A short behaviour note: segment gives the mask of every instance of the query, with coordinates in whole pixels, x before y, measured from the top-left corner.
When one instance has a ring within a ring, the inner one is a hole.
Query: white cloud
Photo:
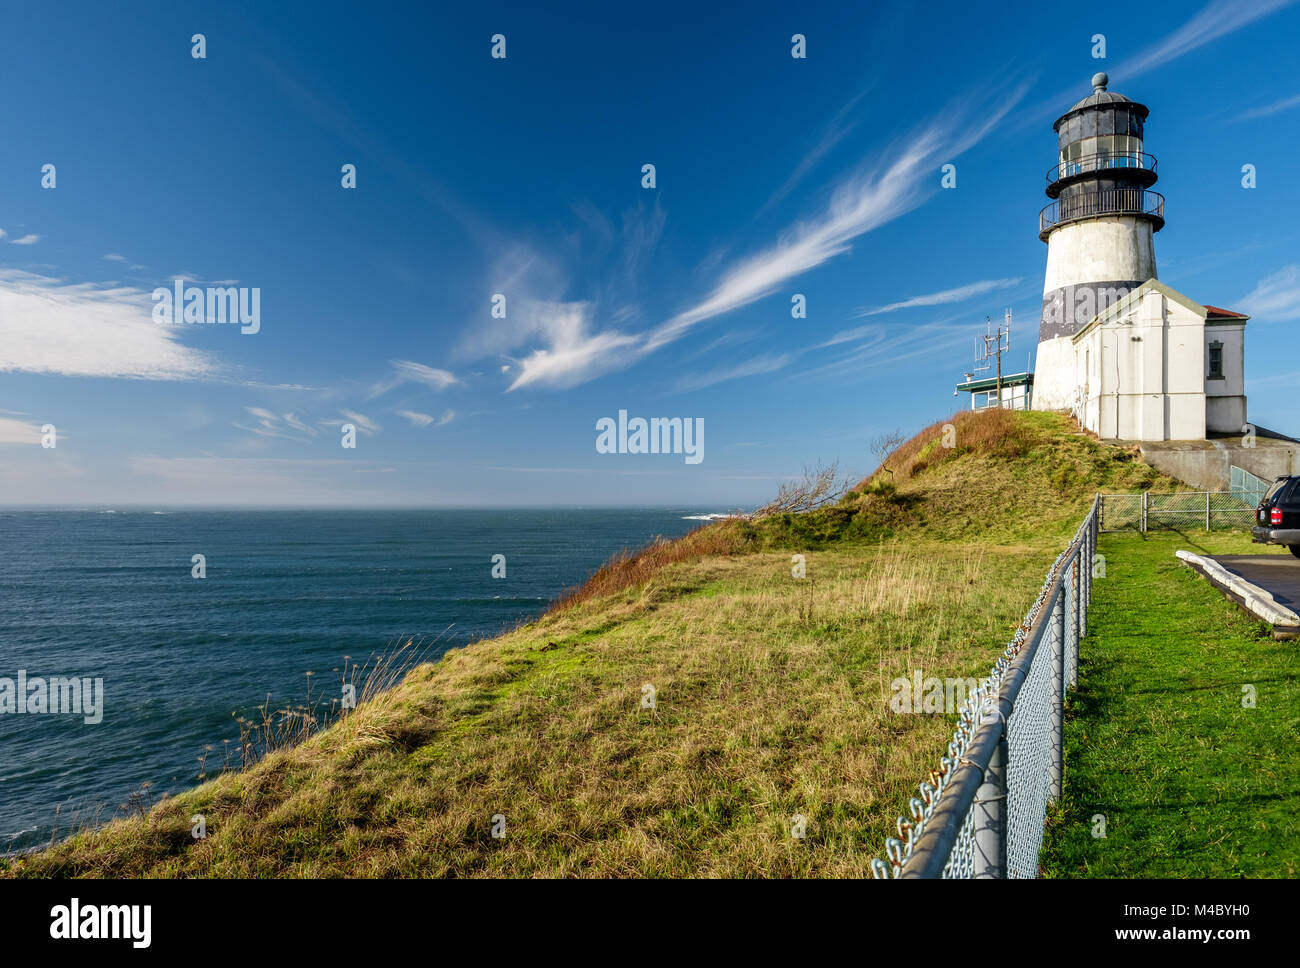
[[[40,425],[33,423],[29,423],[9,417],[0,417],[0,445],[13,444],[39,444],[42,436]]]
[[[287,413],[282,417],[265,408],[246,406],[245,410],[258,419],[258,426],[249,426],[235,422],[234,426],[259,436],[304,441],[304,434],[310,437],[318,437],[320,431],[304,422],[293,413]]]
[[[925,184],[941,162],[957,156],[985,137],[1023,97],[1023,84],[1015,91],[989,98],[994,106],[951,107],[902,143],[883,153],[881,162],[846,179],[834,193],[826,211],[795,224],[771,246],[730,266],[707,297],[643,335],[614,330],[592,331],[588,302],[554,302],[536,305],[514,334],[540,334],[544,347],[515,362],[520,371],[509,390],[533,384],[567,388],[623,366],[678,339],[699,323],[740,308],[772,293],[792,279],[850,250],[852,240],[885,224],[921,204],[927,194]],[[977,124],[965,125],[964,117],[979,117]]]
[[[128,261],[125,257],[117,253],[109,253],[102,257],[104,260],[109,261],[124,263]]]
[[[639,337],[612,330],[590,334],[590,304],[583,302],[537,303],[531,305],[532,327],[541,334],[548,347],[536,350],[517,362],[519,373],[507,390],[535,384],[564,388],[576,385],[623,365],[635,357],[641,341]]]
[[[887,162],[847,180],[836,191],[826,212],[791,229],[777,244],[741,262],[725,274],[721,282],[706,299],[662,325],[650,335],[647,345],[650,350],[677,338],[698,322],[737,309],[769,294],[785,282],[849,250],[852,239],[877,228],[918,206],[925,197],[923,178],[932,174],[940,160],[955,157],[982,139],[1023,96],[1023,86],[1016,92],[998,99],[997,106],[982,112],[983,122],[963,131],[956,130],[955,111],[946,111],[904,143],[885,153]]]
[[[1261,280],[1252,292],[1241,301],[1244,312],[1256,320],[1270,322],[1300,319],[1300,264],[1290,264]]]
[[[820,161],[856,127],[857,121],[845,122],[845,118],[868,91],[864,90],[860,92],[841,108],[823,130],[817,142],[803,156],[792,173],[763,206],[759,214],[765,212],[786,197]]]
[[[959,287],[928,294],[913,297],[881,307],[860,312],[857,316],[864,317],[886,313],[908,308],[929,306],[964,301],[991,291],[1008,288],[1019,284],[1023,279],[1018,277],[1013,279],[984,280]]]
[[[871,341],[854,352],[860,352],[883,341],[888,333],[887,325],[880,323],[870,323],[851,329],[838,332],[829,339],[813,347],[813,349],[822,349],[841,344],[863,340]],[[968,314],[962,313],[928,324],[929,327],[942,326],[960,319],[968,318]]]
[[[397,410],[396,414],[407,419],[413,427],[423,427],[433,423],[436,418],[428,414],[407,410]]]
[[[300,432],[302,432],[314,437],[320,433],[317,429],[307,424],[300,419],[293,413],[288,413],[284,415],[285,423],[290,427]]]
[[[1300,93],[1248,111],[1241,115],[1241,120],[1249,120],[1268,116],[1300,106]]]
[[[134,288],[72,283],[26,272],[0,269],[0,371],[163,380],[182,380],[216,376],[218,367],[211,356],[183,345],[179,339],[183,328],[154,322],[151,315],[153,305],[149,293]]]
[[[407,382],[416,382],[435,390],[440,391],[459,384],[460,380],[451,371],[433,367],[407,360],[390,360],[394,372],[390,377],[375,384],[366,399],[378,397]]]
[[[1115,78],[1129,78],[1162,65],[1285,7],[1292,5],[1298,0],[1253,0],[1246,2],[1239,0],[1214,0],[1183,25],[1161,40],[1119,64],[1110,75]]]
[[[367,416],[351,410],[341,409],[340,411],[348,421],[356,425],[363,433],[372,434],[379,432],[382,428],[379,424]],[[330,422],[333,425],[337,422]]]
[[[36,234],[28,234],[18,238],[11,240],[11,244],[22,245],[32,245],[39,241],[40,236]]]
[[[966,323],[953,324],[953,320],[964,318],[959,316],[920,325],[895,326],[892,330],[884,324],[871,324],[853,332],[855,338],[867,340],[827,363],[791,375],[790,379],[814,376],[821,377],[859,372],[884,367],[896,367],[902,361],[920,356],[932,361],[936,359],[957,359],[945,352],[962,346],[970,347],[971,327]],[[849,340],[833,338],[825,346]]]
[[[783,368],[794,358],[789,354],[764,354],[734,365],[719,367],[706,372],[688,375],[679,380],[677,388],[682,391],[698,390],[722,382],[745,377],[769,373]]]

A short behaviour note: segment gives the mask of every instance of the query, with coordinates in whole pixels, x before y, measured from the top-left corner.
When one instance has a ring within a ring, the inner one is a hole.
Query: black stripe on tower
[[[1045,294],[1043,299],[1039,341],[1043,341],[1063,336],[1072,336],[1095,316],[1106,309],[1143,284],[1147,280],[1123,280],[1095,282],[1062,287]]]

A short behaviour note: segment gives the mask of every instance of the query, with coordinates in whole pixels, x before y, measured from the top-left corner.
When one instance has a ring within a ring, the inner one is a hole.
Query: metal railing
[[[1040,211],[1040,237],[1044,237],[1053,228],[1073,221],[1115,214],[1143,215],[1157,221],[1157,229],[1164,224],[1164,197],[1156,192],[1139,188],[1117,188],[1064,196],[1055,200]]]
[[[1257,507],[1271,487],[1271,483],[1236,465],[1230,465],[1230,494],[1253,507]]]
[[[897,818],[898,837],[886,840],[885,859],[872,859],[872,873],[879,878],[1035,878],[1048,804],[1061,796],[1063,769],[1063,717],[1067,690],[1077,682],[1078,642],[1087,632],[1087,608],[1091,599],[1092,569],[1101,518],[1098,498],[1066,549],[1056,559],[1032,608],[988,676],[968,695],[959,710],[959,722],[946,754],[909,804],[909,816]]]
[[[1157,166],[1157,160],[1153,154],[1142,152],[1102,152],[1082,156],[1078,158],[1060,162],[1047,172],[1046,179],[1049,184],[1081,174],[1116,169],[1141,169],[1154,172]]]
[[[1258,499],[1249,494],[1235,490],[1226,492],[1192,491],[1163,494],[1144,492],[1137,494],[1115,494],[1101,495],[1101,530],[1105,532],[1203,529],[1207,531],[1242,529],[1252,526]]]

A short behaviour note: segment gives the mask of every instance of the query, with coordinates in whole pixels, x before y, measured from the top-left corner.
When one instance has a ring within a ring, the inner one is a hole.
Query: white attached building
[[[1140,441],[1203,440],[1213,434],[1242,434],[1246,420],[1243,366],[1244,315],[1197,303],[1152,278],[1093,318],[1071,338],[1075,397],[1070,406],[1081,425],[1103,438]]]

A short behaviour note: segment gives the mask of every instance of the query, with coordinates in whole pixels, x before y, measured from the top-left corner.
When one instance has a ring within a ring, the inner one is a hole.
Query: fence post
[[[1007,826],[1006,807],[1007,785],[1007,736],[1004,722],[1001,734],[971,808],[973,813],[974,865],[973,877],[977,879],[1005,879],[1007,875]]]
[[[1141,520],[1141,532],[1145,533],[1147,531],[1148,513],[1148,492],[1144,491],[1142,493]]]
[[[1087,634],[1087,613],[1091,598],[1092,571],[1095,558],[1094,541],[1094,529],[1099,527],[1099,518],[1100,506],[1099,501],[1094,507],[1094,511],[1085,530],[1084,546],[1085,552],[1084,559],[1084,589],[1083,600],[1080,617],[1080,639]]]
[[[1081,612],[1082,582],[1081,559],[1085,540],[1076,552],[1073,564],[1073,572],[1071,586],[1072,614],[1071,618],[1072,626],[1071,648],[1066,672],[1069,686],[1075,686],[1077,682],[1077,661],[1079,642],[1081,631]]]
[[[1065,625],[1065,587],[1063,581],[1057,591],[1057,595],[1053,604],[1051,622],[1053,633],[1050,673],[1051,677],[1049,741],[1050,745],[1049,802],[1058,801],[1062,792],[1063,756],[1064,670]]]
[[[1207,490],[1205,497],[1205,512],[1206,530],[1208,533],[1211,529],[1211,510],[1210,492]]]

